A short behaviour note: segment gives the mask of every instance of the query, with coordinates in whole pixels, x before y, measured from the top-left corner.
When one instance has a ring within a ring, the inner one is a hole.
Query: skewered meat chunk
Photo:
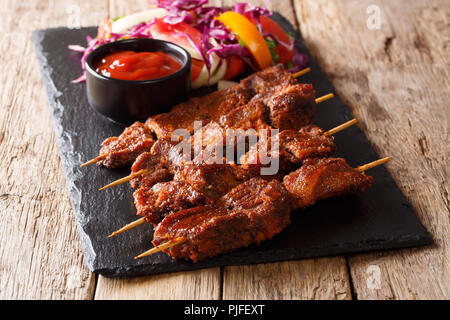
[[[249,146],[255,144],[258,140],[258,136],[262,129],[270,130],[270,127],[264,124],[256,125],[257,129],[242,127],[238,127],[241,123],[236,123],[236,127],[231,126],[234,124],[229,123],[229,127],[225,127],[215,122],[211,122],[195,132],[191,139],[194,150],[194,158],[192,162],[196,164],[205,164],[235,162],[245,153],[249,150]]]
[[[217,207],[203,206],[180,211],[166,217],[157,227],[154,234],[153,244],[156,246],[162,243],[181,237],[185,238],[186,242],[165,250],[172,258],[189,258],[195,262],[253,244],[258,244],[270,238],[279,233],[290,224],[290,213],[289,196],[281,183],[275,180],[269,182],[262,179],[253,179],[248,181],[236,192],[230,191],[234,195],[229,197],[229,207],[221,206]],[[245,195],[241,196],[243,191]]]
[[[100,155],[107,154],[107,156],[97,162],[98,165],[109,169],[118,168],[131,165],[133,163],[137,156],[144,152],[149,151],[155,142],[151,130],[144,124],[140,122],[136,122],[125,129],[123,133],[118,137],[111,137],[107,139],[101,144]]]
[[[204,195],[199,192],[192,186],[186,182],[178,181],[169,181],[171,182],[157,183],[150,188],[142,187],[135,191],[133,195],[138,216],[139,215],[145,216],[147,221],[153,224],[157,224],[166,216],[174,212],[193,207],[206,204],[208,200]]]
[[[168,113],[159,114],[148,119],[146,123],[155,133],[159,139],[165,137],[169,137],[175,129],[183,128],[187,130],[192,134],[194,131],[194,121],[201,121],[205,124],[218,119],[220,112],[227,112],[238,106],[244,105],[251,99],[250,92],[241,88],[236,88],[232,87],[224,91],[217,91],[203,97],[194,97],[183,103],[176,106]]]
[[[333,137],[325,135],[322,129],[313,125],[308,125],[297,131],[291,130],[286,130],[282,131],[277,135],[268,138],[264,137],[245,154],[240,158],[240,162],[245,169],[258,168],[263,166],[267,166],[267,157],[277,158],[280,162],[281,169],[286,170],[292,169],[292,165],[301,165],[304,160],[309,158],[326,157],[333,153],[337,149],[333,141]]]
[[[271,211],[274,204],[274,200],[276,200],[276,206],[282,211],[289,210],[291,207],[291,197],[280,181],[274,179],[272,180],[266,180],[258,177],[254,177],[237,186],[221,198],[221,202],[228,210],[243,210],[248,211],[263,210],[267,210]]]
[[[142,174],[135,178],[130,181],[131,187],[136,189],[143,187],[150,188],[157,183],[171,180],[173,176],[172,174],[162,163],[159,155],[152,154],[151,152],[144,152],[137,158],[133,164],[131,170],[133,174],[141,170],[145,170],[145,173]]]
[[[179,146],[178,142],[171,141],[166,139],[160,139],[155,142],[150,152],[145,152],[138,157],[133,164],[131,170],[132,174],[135,174],[142,170],[146,170],[130,181],[131,187],[137,189],[143,187],[150,188],[155,184],[159,182],[164,182],[172,180],[174,173],[186,163],[190,158],[186,159],[188,155],[183,154],[183,149]]]
[[[294,205],[295,209],[302,209],[315,204],[317,200],[326,199],[332,197],[364,191],[372,185],[373,181],[373,177],[365,175],[365,173],[349,166],[343,158],[317,158],[315,159],[308,159],[304,161],[302,167],[286,176],[283,181],[285,187],[294,199]]]
[[[266,105],[270,114],[271,126],[281,130],[297,130],[303,126],[312,123],[316,111],[315,92],[311,84],[297,84],[293,85],[287,85],[279,87],[276,94],[273,95],[267,100]]]
[[[217,91],[203,97],[194,97],[183,103],[174,106],[170,112],[154,116],[148,119],[146,123],[155,133],[158,138],[170,136],[173,131],[179,128],[187,129],[192,134],[194,131],[194,121],[202,121],[204,125],[212,121],[218,122],[221,116],[225,115],[233,110],[250,102],[253,97],[263,93],[267,96],[274,92],[274,88],[280,85],[296,84],[297,80],[290,73],[286,71],[282,65],[277,65],[254,74],[243,80],[238,84],[225,90]]]

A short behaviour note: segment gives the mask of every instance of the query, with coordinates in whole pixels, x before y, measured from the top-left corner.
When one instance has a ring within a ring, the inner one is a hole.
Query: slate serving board
[[[159,253],[137,261],[132,258],[150,248],[153,232],[151,225],[144,225],[112,238],[106,238],[109,234],[128,223],[137,219],[130,186],[126,184],[99,192],[98,188],[129,174],[129,170],[103,170],[94,165],[79,169],[80,164],[98,155],[99,145],[107,137],[119,135],[125,128],[121,125],[113,123],[93,111],[88,104],[84,84],[72,84],[71,80],[76,79],[81,73],[79,55],[68,50],[66,45],[73,44],[85,45],[86,35],[96,35],[96,27],[78,29],[58,28],[34,31],[32,37],[48,96],[55,132],[86,263],[91,271],[110,277],[128,277],[220,266],[260,263],[386,249],[410,247],[431,244],[432,239],[383,165],[367,172],[375,178],[375,184],[365,193],[322,201],[308,209],[292,213],[292,224],[280,234],[258,246],[253,246],[197,263],[186,261],[173,260],[164,253]],[[371,147],[364,134],[356,125],[334,136],[338,149],[337,156],[344,157],[351,165],[357,166],[380,158]],[[326,130],[353,118],[348,109],[337,97],[319,105],[315,123]],[[314,84],[318,97],[335,90],[322,72],[317,62],[313,60],[303,44],[298,44],[300,50],[309,55],[312,72],[301,78],[302,82]],[[273,17],[287,30],[299,38],[298,34],[283,16],[275,13]]]

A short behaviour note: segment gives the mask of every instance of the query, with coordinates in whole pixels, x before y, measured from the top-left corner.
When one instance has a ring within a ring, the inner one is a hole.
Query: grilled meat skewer
[[[301,168],[285,176],[283,180],[283,184],[293,198],[294,202],[293,206],[296,211],[313,205],[319,200],[359,192],[363,192],[373,184],[373,177],[365,175],[365,173],[349,166],[343,158],[316,158],[305,160]]]
[[[289,225],[291,211],[312,205],[319,200],[342,195],[365,191],[373,182],[373,178],[351,167],[341,158],[326,158],[306,160],[303,167],[287,176],[282,183],[276,180],[269,181],[258,178],[251,179],[239,185],[221,198],[221,202],[214,207],[202,206],[177,212],[164,218],[155,230],[153,243],[156,247],[162,244],[176,240],[176,244],[163,250],[173,258],[188,258],[195,262],[253,244],[257,244],[272,237],[280,232]]]
[[[151,187],[141,187],[134,192],[133,196],[138,215],[144,215],[147,221],[153,224],[158,224],[162,219],[171,214],[180,210],[195,207],[201,205],[214,205],[221,197],[240,184],[251,178],[251,173],[233,164],[216,164],[202,165],[188,164],[179,169],[175,174],[172,181],[167,182],[157,183]]]

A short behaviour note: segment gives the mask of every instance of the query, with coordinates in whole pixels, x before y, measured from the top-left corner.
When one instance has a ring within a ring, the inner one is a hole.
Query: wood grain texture
[[[433,235],[437,245],[431,247],[353,256],[348,259],[356,298],[361,299],[446,299],[450,298],[449,247],[450,228],[449,221],[449,149],[448,145],[450,112],[448,102],[450,97],[448,48],[450,37],[449,19],[450,15],[450,3],[446,1],[416,1],[406,4],[402,1],[359,1],[297,0],[295,6],[301,32],[306,43],[333,83],[340,98],[348,104],[380,157],[389,155],[393,159],[387,167],[427,228]],[[366,11],[369,5],[376,5],[380,9],[381,21],[380,29],[369,29],[366,23],[369,16]]]
[[[91,299],[93,295],[95,277],[89,272],[84,263],[77,232],[56,145],[46,96],[31,40],[31,32],[36,29],[77,24],[86,25],[97,21],[102,9],[102,2],[95,3],[95,10],[88,3],[81,1],[35,1],[22,2],[14,1],[0,1],[2,19],[0,23],[3,31],[1,37],[1,60],[10,62],[1,64],[0,80],[2,84],[0,88],[0,158],[2,165],[0,169],[0,209],[3,221],[0,225],[0,299]]]

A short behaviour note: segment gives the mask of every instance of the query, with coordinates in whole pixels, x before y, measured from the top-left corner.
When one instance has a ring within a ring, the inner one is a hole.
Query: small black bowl
[[[162,40],[138,38],[118,41],[103,45],[90,53],[86,61],[86,83],[88,100],[92,108],[109,119],[113,121],[128,125],[136,121],[145,121],[149,116],[169,111],[172,106],[189,98],[191,87],[191,58],[188,52],[179,46]],[[126,50],[132,50],[138,52],[148,52],[161,51],[171,55],[181,62],[181,69],[170,75],[158,79],[134,81],[109,78],[97,72],[96,67],[104,56],[109,54]]]

